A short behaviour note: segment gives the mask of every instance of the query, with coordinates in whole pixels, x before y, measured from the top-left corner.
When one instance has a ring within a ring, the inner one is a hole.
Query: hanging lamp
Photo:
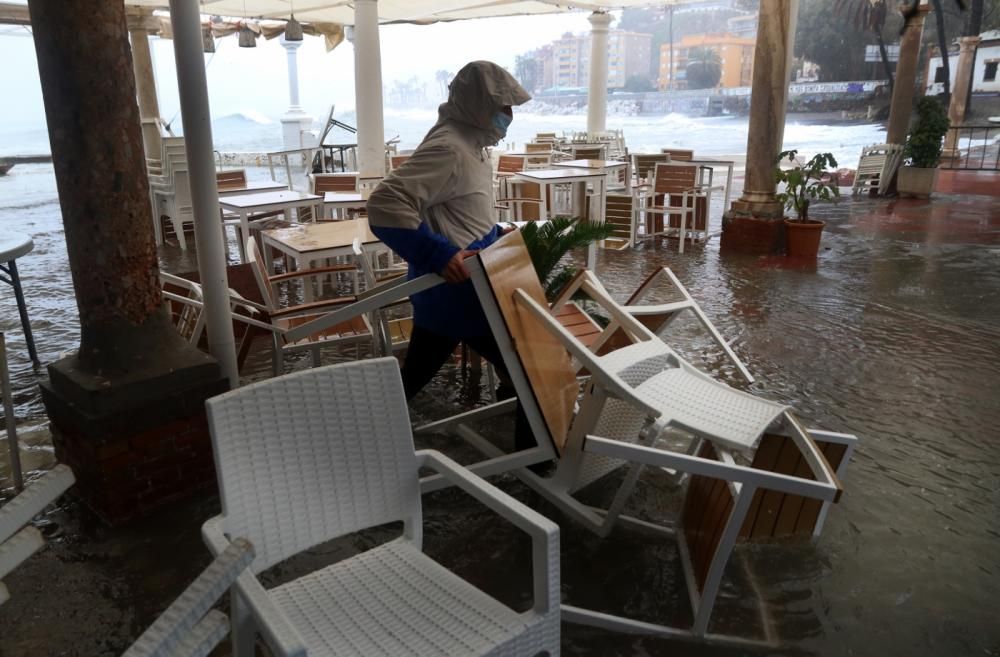
[[[303,32],[301,24],[294,18],[294,8],[291,0],[289,0],[290,8],[290,19],[286,22],[286,26],[284,32],[284,40],[294,42],[303,41]]]
[[[215,41],[211,31],[211,25],[202,26],[203,48],[203,53],[216,53]]]
[[[244,0],[243,7],[244,20],[240,24],[238,43],[239,47],[248,48],[252,48],[256,47],[256,34],[249,27],[246,22],[246,2]]]
[[[241,24],[239,32],[239,39],[238,43],[239,47],[248,48],[252,48],[256,47],[256,35],[245,22]]]

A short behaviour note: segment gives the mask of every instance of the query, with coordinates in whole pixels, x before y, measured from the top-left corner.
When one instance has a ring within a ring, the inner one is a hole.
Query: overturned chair
[[[758,601],[766,636],[762,641],[709,632],[709,620],[736,540],[819,534],[829,508],[843,493],[840,481],[856,440],[853,435],[805,429],[789,408],[734,389],[695,369],[633,315],[629,308],[616,303],[591,272],[578,279],[577,291],[588,295],[610,319],[604,333],[585,344],[565,325],[564,308],[554,311],[546,301],[519,232],[513,232],[465,262],[538,445],[509,454],[474,429],[474,424],[514,408],[511,399],[418,427],[417,432],[456,434],[484,454],[485,459],[467,467],[482,476],[511,471],[576,521],[603,537],[622,524],[676,538],[692,606],[693,622],[690,627],[673,627],[562,604],[563,620],[627,632],[743,643],[774,644],[763,603]],[[656,525],[625,515],[622,511],[640,477],[648,470],[661,470],[683,484],[681,510],[672,524]],[[398,296],[439,283],[441,278],[431,275],[396,285],[324,320],[329,321],[391,301],[393,290]],[[576,493],[623,467],[627,467],[612,501],[601,509],[578,501]],[[558,458],[555,474],[543,478],[522,466]],[[604,353],[600,348],[619,331],[627,338],[623,346]],[[434,475],[421,481],[425,492],[450,484]],[[578,372],[586,373],[582,393]]]

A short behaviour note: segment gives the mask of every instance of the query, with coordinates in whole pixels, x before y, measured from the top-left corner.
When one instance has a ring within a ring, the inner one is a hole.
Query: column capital
[[[607,30],[613,18],[607,12],[595,11],[588,17],[588,21],[592,24],[592,31],[603,30]]]
[[[296,51],[305,42],[301,41],[287,41],[283,33],[280,37],[280,42],[282,46],[292,52]]]
[[[959,39],[960,52],[964,52],[974,50],[982,40],[980,36],[966,36]]]
[[[146,8],[129,6],[126,10],[126,24],[128,32],[145,32],[149,34],[155,34],[159,32],[160,28],[159,20],[153,14],[153,10]]]

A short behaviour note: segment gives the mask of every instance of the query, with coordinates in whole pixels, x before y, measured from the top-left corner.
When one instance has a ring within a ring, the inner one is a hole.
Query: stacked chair
[[[187,245],[184,230],[184,223],[193,223],[193,212],[188,168],[185,146],[183,137],[162,137],[162,156],[158,167],[154,164],[148,171],[154,224],[154,231],[157,245],[163,244],[164,238],[162,217],[167,217],[181,248],[186,250]]]

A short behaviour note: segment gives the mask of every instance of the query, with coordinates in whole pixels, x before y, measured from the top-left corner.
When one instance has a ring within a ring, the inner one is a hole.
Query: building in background
[[[518,61],[529,56],[534,59],[540,88],[586,88],[589,83],[590,55],[591,42],[590,35],[578,35],[566,33],[552,44],[518,57]],[[610,29],[608,39],[608,87],[612,89],[624,88],[630,77],[640,76],[648,80],[651,62],[652,34]]]
[[[1000,30],[991,30],[980,34],[981,41],[977,47],[972,84],[972,92],[988,94],[1000,92],[1000,35]],[[944,92],[944,71],[940,52],[928,57],[924,78],[926,95],[934,95]],[[958,66],[958,47],[956,42],[949,52],[949,70],[951,74],[951,89],[955,84],[954,76]]]
[[[671,60],[669,43],[661,45],[659,59],[659,73],[656,86],[661,90],[687,88],[686,73],[689,51],[694,48],[709,48],[718,53],[721,61],[721,76],[718,86],[725,88],[751,86],[755,39],[726,34],[687,35],[674,44],[673,63],[673,71],[670,67]]]

